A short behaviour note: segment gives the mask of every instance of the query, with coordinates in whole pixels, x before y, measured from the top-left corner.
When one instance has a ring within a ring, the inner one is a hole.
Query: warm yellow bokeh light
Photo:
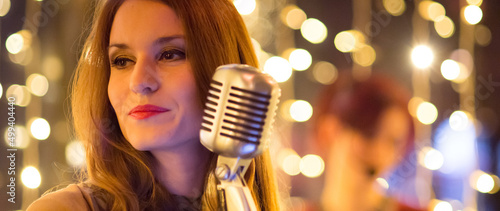
[[[11,140],[9,140],[8,129],[7,127],[4,134],[4,138],[6,145],[6,146],[18,148],[21,149],[28,147],[29,143],[30,139],[29,141],[28,133],[25,127],[20,125],[15,125],[14,128],[15,132],[14,130],[15,137],[14,135],[13,143],[11,144]],[[14,145],[13,147],[12,145],[12,144]]]
[[[376,53],[374,49],[369,45],[363,45],[362,47],[357,50],[354,51],[352,55],[353,57],[354,62],[355,62],[361,66],[367,67],[372,65],[375,62],[376,58]]]
[[[310,42],[314,44],[318,44],[322,42],[326,39],[328,32],[326,27],[320,20],[312,18],[309,18],[302,23],[300,30],[303,37]]]
[[[474,5],[470,5],[466,7],[465,8],[463,11],[463,17],[465,18],[466,22],[472,25],[474,25],[480,22],[483,16],[483,13],[480,7]]]
[[[419,153],[419,163],[426,168],[430,170],[436,170],[440,169],[443,165],[444,163],[444,158],[442,154],[442,153],[437,150],[430,147],[423,147]]]
[[[31,101],[31,95],[27,87],[26,86],[22,86],[17,84],[13,84],[7,89],[5,97],[14,97],[15,99],[15,104],[22,107],[26,107]]]
[[[468,112],[458,110],[458,111],[453,112],[450,116],[449,121],[450,128],[456,131],[461,131],[467,129],[471,123],[469,116],[471,115],[467,113]]]
[[[336,67],[332,64],[328,62],[324,61],[320,61],[315,64],[313,68],[313,76],[315,80],[322,84],[326,85],[334,83],[338,76],[338,71]]]
[[[481,5],[483,1],[484,0],[467,0],[467,3],[471,5],[480,6],[481,6]]]
[[[433,123],[434,123],[437,118],[438,114],[438,110],[437,109],[432,103],[428,102],[422,102],[417,108],[417,113],[416,111],[417,117],[417,118],[422,124],[429,125]]]
[[[424,19],[431,21],[438,21],[446,15],[446,11],[442,4],[441,4],[437,2],[426,0],[420,2],[418,7],[419,13]]]
[[[436,31],[440,36],[444,38],[448,38],[452,36],[454,34],[455,28],[453,21],[449,18],[449,17],[445,16],[439,20],[434,22],[434,26]]]
[[[432,50],[429,47],[422,45],[418,46],[417,46],[412,50],[411,55],[411,57],[412,61],[416,67],[421,68],[421,69],[426,68],[430,66],[434,58],[434,54]]]
[[[405,9],[406,9],[406,5],[404,1],[405,0],[383,0],[383,5],[386,11],[390,14],[394,16],[398,16],[404,13]]]
[[[0,100],[3,94],[3,87],[1,83],[0,84]]]
[[[287,5],[282,11],[280,16],[284,24],[293,29],[296,30],[300,29],[300,28],[302,24],[307,18],[307,17],[306,13],[295,5]]]
[[[475,31],[474,36],[475,40],[478,44],[482,46],[486,46],[490,44],[492,37],[492,36],[491,32],[489,28],[485,26],[480,24],[475,27]]]
[[[34,189],[38,188],[41,183],[41,176],[39,172],[36,168],[32,166],[29,166],[22,170],[21,176],[21,180],[23,184],[27,187],[31,189]]]
[[[422,102],[422,103],[418,105],[416,112],[417,119],[423,124],[428,125],[434,123],[435,120],[437,119],[438,113],[437,109],[432,103],[428,102]]]
[[[294,69],[298,71],[302,71],[307,70],[310,66],[312,62],[312,57],[310,53],[307,50],[303,49],[295,49],[290,53],[289,58],[288,60],[293,69]]]
[[[50,134],[51,130],[49,123],[45,119],[41,118],[34,118],[29,121],[31,123],[29,127],[30,127],[31,135],[35,138],[39,140],[44,140],[48,138]]]
[[[492,191],[495,186],[495,182],[492,176],[488,174],[484,173],[485,174],[480,175],[478,179],[477,178],[476,186],[478,191],[483,193],[487,193],[491,191]]]
[[[292,74],[292,68],[289,62],[285,59],[281,57],[275,56],[274,56],[270,58],[265,62],[263,72],[269,74],[279,83],[287,81],[291,76]]]
[[[31,93],[37,96],[44,96],[47,92],[49,87],[49,83],[46,77],[42,75],[36,73],[31,75],[27,78],[26,83],[28,90],[30,90]]]
[[[291,176],[294,176],[300,174],[300,169],[301,157],[296,154],[290,154],[284,158],[282,166],[284,172]]]
[[[299,122],[304,122],[310,119],[313,113],[313,109],[310,103],[306,101],[302,100],[297,100],[291,104],[290,109],[290,115],[293,120]]]
[[[389,188],[389,184],[386,179],[382,178],[381,179],[380,177],[376,179],[377,184],[385,190],[388,190]]]
[[[80,167],[84,165],[85,163],[85,159],[86,159],[84,147],[81,141],[72,141],[66,146],[65,151],[66,162],[70,165],[74,167]]]
[[[48,56],[43,59],[42,64],[42,73],[46,76],[48,80],[52,81],[56,81],[61,79],[63,75],[64,71],[64,66],[63,62],[60,57],[54,56]],[[255,45],[254,48],[255,50]]]
[[[15,33],[11,35],[6,39],[6,43],[5,46],[8,52],[12,54],[16,54],[20,52],[23,48],[24,44],[24,39],[22,35],[18,33]]]
[[[323,172],[325,167],[323,159],[319,156],[318,155],[308,154],[301,159],[299,167],[302,174],[305,176],[310,178],[314,178],[320,176]]]
[[[11,7],[11,1],[9,0],[0,0],[0,17],[2,17],[6,15],[9,11]]]
[[[448,59],[444,61],[443,62],[441,65],[441,73],[444,78],[448,80],[452,80],[457,79],[460,73],[460,67],[458,63],[458,62],[455,61],[450,59]]]
[[[364,36],[360,31],[356,30],[350,30],[346,31],[343,31],[338,33],[335,38],[334,41],[335,46],[339,51],[344,52],[351,52],[358,49],[360,47],[364,45],[365,40]]]
[[[254,0],[234,0],[233,3],[236,8],[241,15],[248,15],[252,13],[255,10],[256,6],[256,1]]]

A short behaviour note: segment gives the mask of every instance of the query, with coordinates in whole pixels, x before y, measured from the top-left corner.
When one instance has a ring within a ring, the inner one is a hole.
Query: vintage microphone
[[[233,211],[250,211],[257,210],[255,202],[243,177],[247,170],[253,158],[261,154],[264,149],[268,146],[278,102],[281,91],[276,81],[270,76],[251,66],[239,64],[231,64],[218,67],[212,79],[205,107],[200,136],[201,143],[211,151],[219,155],[215,174],[219,181],[218,190],[220,206],[222,210]]]

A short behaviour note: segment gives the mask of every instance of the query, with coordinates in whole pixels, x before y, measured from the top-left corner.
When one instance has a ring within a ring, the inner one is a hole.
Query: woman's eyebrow
[[[160,45],[171,42],[178,39],[184,39],[184,36],[182,35],[172,35],[174,36],[169,36],[161,37],[155,40],[153,44],[154,46],[159,45]],[[113,43],[108,46],[108,49],[112,47],[114,47],[122,49],[127,49],[130,47],[126,44],[122,43]]]
[[[179,39],[183,40],[184,38],[184,36],[182,35],[174,35],[172,36],[161,37],[157,39],[156,39],[154,43],[152,44],[155,45],[160,45],[171,42],[175,40]]]

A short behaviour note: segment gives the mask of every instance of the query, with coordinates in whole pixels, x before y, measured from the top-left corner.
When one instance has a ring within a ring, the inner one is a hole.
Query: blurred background
[[[407,106],[415,121],[415,145],[397,168],[376,180],[383,193],[395,197],[409,205],[437,211],[474,210],[500,210],[499,178],[500,172],[500,134],[499,130],[500,78],[498,67],[500,41],[500,2],[491,0],[306,0],[235,0],[234,4],[245,20],[261,64],[261,69],[271,75],[280,83],[282,94],[277,120],[275,138],[271,145],[286,210],[321,210],[320,201],[324,180],[325,158],[311,139],[311,121],[318,93],[324,86],[335,83],[339,73],[351,73],[356,80],[363,80],[374,73],[390,74],[414,94]],[[0,131],[4,141],[0,145],[0,208],[10,210],[23,209],[50,188],[74,182],[85,157],[81,143],[73,136],[70,119],[68,92],[70,78],[74,70],[92,19],[94,0],[0,0],[0,109]],[[11,116],[13,97],[15,97],[15,120]],[[15,135],[8,133],[10,127],[15,129]]]

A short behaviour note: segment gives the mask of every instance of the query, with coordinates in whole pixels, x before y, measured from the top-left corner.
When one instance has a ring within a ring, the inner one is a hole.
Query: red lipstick
[[[141,105],[137,106],[130,111],[129,114],[131,116],[136,119],[145,119],[150,117],[156,115],[169,111],[168,109],[153,105],[147,104],[145,105]]]

